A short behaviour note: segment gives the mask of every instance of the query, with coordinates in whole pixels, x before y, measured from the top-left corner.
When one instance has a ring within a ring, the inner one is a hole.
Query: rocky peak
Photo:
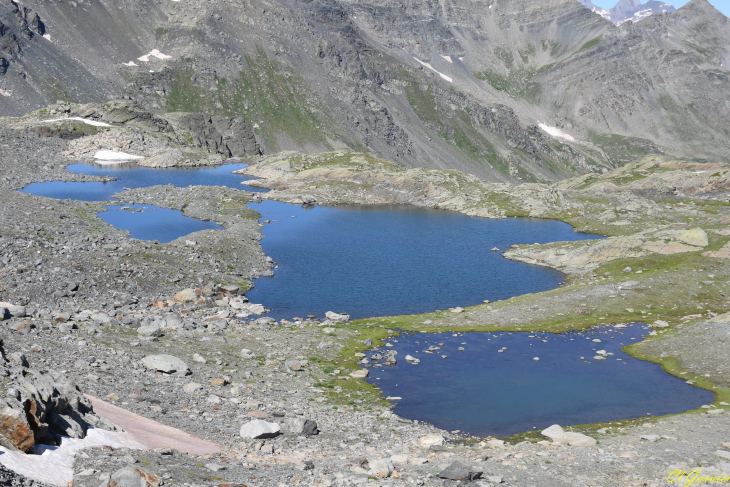
[[[585,7],[591,10],[617,25],[630,20],[637,23],[655,13],[670,13],[676,10],[674,7],[662,1],[652,0],[642,4],[641,0],[619,0],[617,4],[611,9],[603,9],[597,6],[590,0],[579,0]]]

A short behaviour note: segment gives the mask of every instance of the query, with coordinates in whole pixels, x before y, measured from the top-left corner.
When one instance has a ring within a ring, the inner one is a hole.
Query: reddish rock
[[[21,411],[17,409],[13,409],[5,405],[0,411],[0,434],[12,444],[16,448],[24,452],[33,447],[35,443],[34,432],[29,424],[25,414]]]

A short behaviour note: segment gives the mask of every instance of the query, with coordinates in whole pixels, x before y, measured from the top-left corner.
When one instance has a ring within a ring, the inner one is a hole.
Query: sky
[[[730,17],[730,0],[709,0],[710,3],[728,17]],[[617,0],[592,0],[594,5],[607,9],[613,8],[617,2]],[[687,3],[687,0],[664,0],[664,2],[673,5],[676,9]],[[646,3],[646,0],[642,0],[642,3]]]

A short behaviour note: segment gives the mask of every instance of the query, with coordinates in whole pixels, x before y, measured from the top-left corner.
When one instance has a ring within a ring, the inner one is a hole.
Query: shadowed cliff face
[[[59,100],[88,102],[129,96],[156,112],[190,112],[229,117],[242,116],[255,132],[255,142],[264,154],[290,149],[311,152],[347,148],[370,151],[410,166],[460,169],[486,180],[519,182],[554,180],[589,172],[602,172],[650,153],[664,151],[683,156],[719,160],[729,154],[730,32],[728,21],[705,0],[694,0],[678,11],[616,26],[574,0],[451,0],[447,2],[305,0],[244,0],[236,3],[174,2],[152,0],[50,1],[32,0],[19,4],[0,2],[0,115],[18,115]]]

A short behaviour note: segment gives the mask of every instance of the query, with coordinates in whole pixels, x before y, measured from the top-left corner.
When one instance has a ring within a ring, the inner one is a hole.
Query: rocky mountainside
[[[673,6],[661,1],[653,0],[643,3],[639,0],[621,0],[611,9],[603,9],[594,5],[591,0],[579,0],[585,7],[598,14],[617,25],[619,25],[627,21],[638,22],[656,13],[670,13],[676,11]]]
[[[730,77],[726,66],[730,61],[730,22],[705,0],[694,0],[675,12],[617,26],[573,0],[451,0],[442,3],[323,0],[249,0],[226,2],[140,0],[0,1],[0,115],[18,116],[60,100],[83,103],[123,98],[198,132],[245,131],[247,137],[237,147],[213,148],[225,157],[243,152],[274,153],[283,150],[314,152],[346,148],[368,152],[413,167],[460,169],[487,181],[546,182],[593,172],[601,173],[647,154],[663,152],[691,158],[721,160],[730,153]],[[206,114],[205,124],[189,113]]]

